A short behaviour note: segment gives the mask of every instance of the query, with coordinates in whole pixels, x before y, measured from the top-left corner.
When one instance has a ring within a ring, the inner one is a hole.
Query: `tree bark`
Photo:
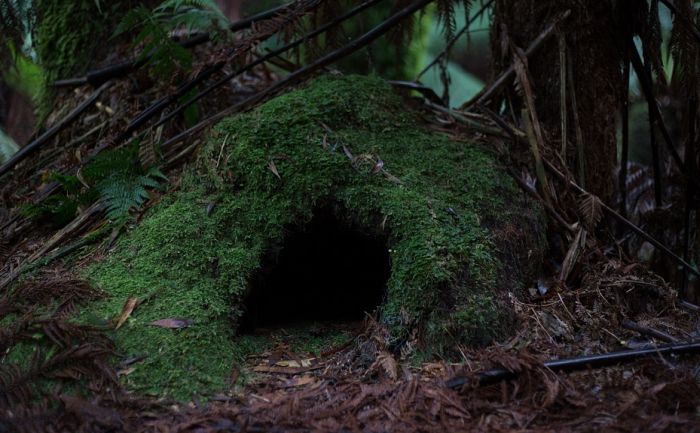
[[[612,2],[595,0],[524,0],[518,1],[496,0],[492,42],[495,73],[504,69],[511,63],[510,44],[524,49],[560,14],[569,9],[572,15],[560,26],[559,32],[566,40],[567,74],[571,74],[574,92],[566,84],[567,142],[565,158],[570,172],[591,191],[605,200],[610,198],[613,192],[613,172],[616,162],[616,112],[622,101],[620,35]],[[558,37],[554,35],[529,60],[528,64],[536,97],[536,110],[546,134],[547,147],[553,152],[561,149],[561,127],[562,123],[560,96],[562,92],[560,84],[560,53]],[[514,112],[519,113],[523,102],[511,88],[511,99],[514,103]],[[583,149],[577,149],[576,128],[580,128]],[[576,104],[576,116],[572,104],[574,96]],[[582,158],[583,179],[580,179],[581,163]]]

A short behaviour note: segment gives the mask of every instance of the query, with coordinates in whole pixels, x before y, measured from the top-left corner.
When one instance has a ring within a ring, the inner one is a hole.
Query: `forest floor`
[[[14,204],[31,202],[46,194],[51,170],[76,168],[97,143],[87,139],[91,134],[105,135],[120,128],[135,106],[116,113],[108,109],[121,95],[133,93],[122,84],[111,89],[90,112],[90,119],[63,131],[55,140],[63,144],[46,148],[19,169],[2,191],[2,287],[14,287],[0,293],[0,432],[62,431],[85,432],[122,432],[417,431],[434,432],[457,431],[590,431],[601,432],[700,431],[700,365],[693,355],[655,355],[603,368],[586,368],[569,374],[546,368],[544,361],[694,341],[700,330],[700,309],[678,299],[675,289],[641,265],[616,259],[605,242],[590,241],[563,283],[555,277],[543,279],[520,298],[511,300],[518,320],[511,338],[482,348],[456,347],[457,359],[420,359],[413,353],[395,353],[386,346],[385,330],[369,316],[364,322],[304,325],[303,330],[279,328],[241,338],[267,338],[265,350],[250,353],[244,364],[232,367],[229,390],[215,395],[197,397],[185,403],[134,393],[118,386],[138,365],[138,359],[128,359],[115,366],[107,362],[112,350],[109,339],[99,330],[70,323],[64,319],[84,301],[97,296],[75,273],[89,259],[104,252],[121,232],[109,230],[100,211],[88,206],[60,230],[10,212]],[[158,156],[175,189],[181,168],[195,147],[184,141],[173,145]],[[5,356],[19,341],[37,341],[43,338],[54,342],[62,350],[25,356],[25,365],[12,364]],[[499,367],[518,374],[515,379],[479,386],[479,373]],[[87,96],[81,89],[68,96],[66,106],[75,106]],[[237,87],[248,93],[265,85],[254,79]],[[45,379],[60,380],[63,385],[46,387]],[[465,386],[449,386],[454,378],[464,378]],[[154,192],[146,207],[158,201],[159,194]],[[75,393],[78,382],[85,392]],[[167,128],[157,134],[173,135]],[[96,239],[89,235],[97,231],[102,235]]]
[[[69,386],[50,389],[37,401],[4,405],[0,431],[174,432],[355,431],[381,432],[386,431],[594,431],[603,432],[699,431],[700,386],[698,360],[694,356],[656,355],[604,368],[587,368],[571,373],[554,372],[543,365],[544,360],[643,347],[661,347],[668,342],[692,340],[697,334],[699,313],[675,306],[675,298],[654,280],[639,274],[638,270],[607,265],[603,275],[596,276],[598,288],[558,290],[519,306],[520,322],[516,335],[507,341],[478,349],[459,348],[463,357],[455,362],[437,359],[423,361],[394,354],[385,346],[385,330],[370,317],[363,322],[335,323],[309,323],[256,331],[238,338],[267,340],[267,348],[259,353],[252,349],[243,364],[232,367],[229,391],[180,402],[103,386],[101,390],[76,394]],[[479,386],[479,372],[499,367],[518,373],[517,379]],[[138,359],[123,360],[114,373],[124,382],[138,364]],[[29,380],[61,376],[61,366],[54,362]],[[47,287],[76,284],[74,280],[63,280],[59,268],[45,276],[52,281]],[[619,308],[640,327],[630,331],[629,320],[616,324]],[[661,289],[660,296],[649,297],[642,290],[653,286]],[[464,386],[450,386],[454,377],[467,379]],[[36,332],[51,332],[49,323],[43,323]],[[628,299],[643,299],[642,305],[628,303]],[[92,335],[85,342],[95,344],[99,337]],[[104,354],[95,350],[87,355],[99,358]],[[87,366],[85,358],[77,360]]]

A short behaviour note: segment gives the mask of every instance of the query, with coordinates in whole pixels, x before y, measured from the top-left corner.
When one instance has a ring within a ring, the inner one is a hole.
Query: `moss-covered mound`
[[[131,385],[150,391],[183,397],[223,387],[238,348],[233,337],[251,279],[269,250],[283,245],[287,228],[306,224],[317,209],[332,207],[348,224],[386,237],[391,256],[391,272],[379,318],[391,329],[393,342],[398,348],[416,329],[426,351],[442,351],[455,343],[478,343],[502,333],[509,318],[501,304],[506,291],[515,289],[520,279],[518,258],[538,251],[536,218],[521,194],[485,149],[424,129],[383,80],[349,75],[341,78],[324,77],[270,101],[251,112],[226,119],[216,126],[195,165],[187,171],[179,192],[168,197],[146,215],[142,222],[119,242],[109,257],[85,270],[89,280],[110,295],[91,310],[102,320],[118,314],[128,297],[147,298],[115,336],[125,356],[148,355],[127,378]],[[173,317],[193,320],[193,325],[179,331],[148,325],[156,320]]]

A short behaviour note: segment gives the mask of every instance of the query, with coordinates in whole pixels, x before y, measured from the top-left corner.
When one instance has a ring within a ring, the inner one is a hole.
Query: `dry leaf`
[[[311,358],[307,359],[303,359],[299,361],[291,360],[285,360],[279,361],[274,364],[275,366],[284,367],[291,367],[296,368],[305,367],[309,367],[312,365],[312,361],[316,358]]]
[[[281,177],[275,164],[273,160],[270,160],[268,164],[268,167],[273,174],[279,179],[281,180]]]
[[[566,337],[572,335],[572,331],[568,324],[555,315],[549,312],[545,311],[538,311],[537,314],[539,318],[541,323],[546,329],[550,334],[556,337]]]
[[[602,208],[600,200],[597,196],[586,193],[581,198],[579,205],[579,210],[581,213],[586,227],[590,230],[594,229],[598,224],[602,218]]]
[[[138,299],[134,297],[129,297],[126,301],[119,316],[116,319],[115,329],[119,329],[126,321],[130,316],[136,307],[139,303]]]
[[[313,376],[305,375],[302,376],[293,378],[286,381],[283,386],[288,388],[291,387],[298,387],[307,385],[312,384],[317,382]]]
[[[128,375],[135,371],[136,368],[134,367],[130,367],[125,369],[117,371],[117,376],[120,377]]]
[[[192,325],[195,321],[188,319],[167,318],[152,322],[149,325],[169,329],[179,329],[186,328]]]
[[[560,281],[566,281],[578,260],[579,255],[584,249],[586,242],[586,230],[580,227],[568,250],[563,262],[559,278]]]
[[[388,352],[384,351],[378,356],[377,360],[387,374],[392,380],[396,380],[398,377],[398,365],[394,357]]]

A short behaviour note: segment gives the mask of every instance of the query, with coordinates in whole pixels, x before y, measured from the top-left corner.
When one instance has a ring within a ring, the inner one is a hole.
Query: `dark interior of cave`
[[[251,278],[249,294],[245,302],[245,312],[239,324],[241,332],[250,332],[258,328],[267,328],[291,326],[302,323],[335,321],[346,322],[362,320],[367,313],[374,313],[383,300],[390,271],[390,258],[385,237],[370,234],[337,218],[335,212],[325,209],[315,212],[313,219],[303,226],[290,228],[282,244],[272,248],[264,259],[260,270]]]

